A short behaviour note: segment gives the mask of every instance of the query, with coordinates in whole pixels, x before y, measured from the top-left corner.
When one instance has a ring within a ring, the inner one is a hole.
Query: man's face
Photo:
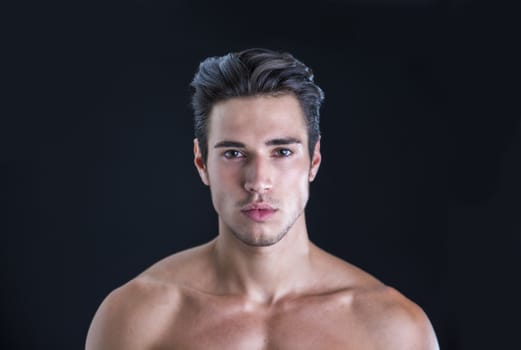
[[[267,246],[277,243],[292,229],[305,229],[304,210],[309,194],[309,182],[313,180],[319,167],[321,158],[318,143],[312,156],[309,155],[307,130],[303,113],[299,103],[295,96],[289,94],[278,96],[262,96],[233,98],[216,104],[212,110],[210,117],[208,141],[208,157],[205,165],[197,141],[194,147],[195,163],[204,183],[210,186],[213,205],[219,216],[219,229],[221,234],[231,234],[244,243],[253,246]]]

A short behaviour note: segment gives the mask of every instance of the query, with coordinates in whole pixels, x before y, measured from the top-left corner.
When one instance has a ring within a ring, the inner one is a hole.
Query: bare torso
[[[113,292],[101,306],[89,331],[86,349],[126,349],[188,350],[209,349],[267,349],[329,350],[370,349],[437,349],[435,337],[430,324],[421,309],[391,288],[387,287],[369,275],[353,266],[329,255],[315,247],[312,252],[316,257],[316,275],[310,278],[311,283],[271,300],[253,300],[243,294],[224,290],[219,287],[219,277],[212,265],[210,245],[205,245],[163,260],[126,285]]]
[[[182,295],[183,303],[175,319],[166,327],[164,337],[158,341],[157,349],[312,349],[348,349],[357,347],[364,339],[356,336],[363,333],[362,329],[356,329],[357,321],[351,317],[352,295],[348,292],[337,292],[332,295],[314,295],[298,297],[282,301],[270,306],[258,305],[232,297],[208,295],[188,290]],[[349,328],[350,332],[338,331],[339,324]]]

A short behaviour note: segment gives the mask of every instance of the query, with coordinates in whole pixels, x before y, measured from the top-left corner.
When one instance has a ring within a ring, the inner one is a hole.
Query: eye
[[[228,150],[223,153],[223,156],[228,159],[233,159],[240,158],[244,157],[244,154],[241,152],[237,150]]]
[[[275,155],[278,157],[288,157],[292,155],[293,153],[294,152],[289,149],[285,148],[280,148],[275,151]]]

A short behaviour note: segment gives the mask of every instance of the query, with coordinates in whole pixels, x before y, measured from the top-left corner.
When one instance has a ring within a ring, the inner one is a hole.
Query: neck
[[[305,282],[309,276],[310,264],[310,250],[311,246],[306,229],[304,214],[302,214],[285,236],[278,242],[270,246],[260,247],[250,246],[237,239],[231,232],[221,228],[219,235],[213,243],[219,279],[219,289],[225,293],[242,294],[249,299],[263,303],[271,304],[282,297],[305,287]]]

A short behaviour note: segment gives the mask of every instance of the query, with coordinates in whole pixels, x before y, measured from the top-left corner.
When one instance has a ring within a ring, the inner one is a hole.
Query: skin
[[[386,286],[362,270],[323,251],[308,240],[304,210],[309,196],[309,183],[313,181],[321,164],[320,141],[315,147],[312,155],[308,152],[306,127],[303,114],[297,99],[290,94],[279,96],[261,96],[230,99],[215,105],[210,116],[208,160],[203,162],[198,143],[194,140],[194,162],[203,182],[210,187],[212,201],[219,218],[219,234],[212,242],[173,255],[157,263],[134,279],[111,293],[103,302],[95,315],[87,336],[86,350],[176,349],[182,350],[203,349],[315,349],[348,349],[424,350],[439,349],[432,326],[422,310],[394,289]],[[276,209],[268,218],[248,217],[241,209],[260,203]]]

